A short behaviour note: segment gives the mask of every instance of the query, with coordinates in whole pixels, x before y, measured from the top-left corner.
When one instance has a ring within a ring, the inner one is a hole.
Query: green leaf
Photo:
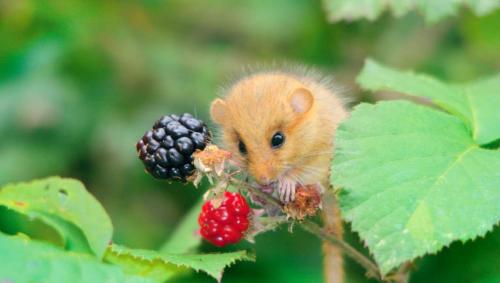
[[[446,84],[426,75],[417,74],[410,72],[404,72],[392,69],[381,65],[371,60],[367,60],[363,69],[357,80],[362,88],[374,91],[386,90],[395,91],[418,97],[426,97],[430,99],[437,105],[452,114],[462,118],[468,125],[472,131],[472,135],[475,141],[480,144],[487,144],[500,138],[500,113],[499,109],[500,101],[500,74],[492,78],[466,84]]]
[[[341,188],[339,199],[343,217],[352,224],[353,230],[357,231],[370,249],[384,274],[404,262],[429,253],[433,253],[456,240],[465,241],[483,235],[500,221],[500,151],[480,148],[472,140],[465,124],[457,117],[423,106],[404,101],[389,101],[374,105],[362,104],[355,108],[350,118],[341,124],[337,130],[335,154],[332,171],[332,183]]]
[[[114,245],[109,246],[104,258],[104,261],[121,267],[126,274],[137,274],[148,277],[156,282],[163,282],[185,272],[189,271],[188,268],[176,265],[162,259],[156,254],[152,257],[144,257],[144,252],[148,253],[148,251],[138,250],[134,250],[113,244]]]
[[[418,272],[412,273],[412,282],[473,282],[496,283],[500,282],[500,272],[499,268],[500,264],[500,229],[496,228],[493,232],[488,233],[484,238],[479,238],[472,242],[462,243],[453,243],[450,247],[445,249],[437,255],[424,258],[423,260],[418,262]]]
[[[205,272],[219,281],[221,280],[224,269],[236,261],[241,260],[249,260],[253,261],[254,257],[250,255],[245,251],[213,254],[167,254],[154,251],[136,249],[132,249],[114,244],[108,248],[108,250],[105,256],[105,261],[121,266],[128,274],[139,274],[152,278],[158,282],[162,282],[172,277],[189,269]]]
[[[164,244],[160,250],[161,253],[170,253],[172,254],[193,252],[199,245],[201,241],[201,237],[198,233],[199,227],[198,221],[198,217],[201,211],[201,207],[204,201],[202,197],[191,209],[181,222],[176,228],[173,234]]]
[[[334,22],[342,20],[351,20],[365,19],[374,20],[380,16],[384,11],[389,9],[397,17],[403,16],[411,11],[416,10],[422,13],[427,23],[433,23],[450,16],[455,15],[461,6],[467,6],[473,10],[478,15],[484,15],[491,12],[500,7],[500,0],[441,0],[437,1],[429,0],[359,0],[355,1],[347,0],[324,0],[323,2],[330,21]]]
[[[0,233],[0,282],[15,282],[20,283],[24,282],[79,283],[112,282],[141,283],[152,283],[151,279],[135,276],[126,275],[119,267],[106,264],[100,262],[94,257],[90,255],[63,251],[52,245],[42,242],[32,241],[25,237],[19,236],[7,236]]]
[[[112,235],[112,226],[109,217],[98,201],[86,191],[82,183],[76,180],[57,177],[52,177],[44,179],[7,185],[0,189],[0,204],[25,215],[39,219],[54,227],[66,242],[66,249],[78,251],[85,251],[89,249],[99,258],[103,255]]]

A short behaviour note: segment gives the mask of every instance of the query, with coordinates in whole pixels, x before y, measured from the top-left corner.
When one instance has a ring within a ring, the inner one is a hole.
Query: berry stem
[[[263,192],[247,183],[240,180],[234,177],[230,176],[229,178],[229,182],[235,184],[240,187],[244,187],[249,191],[261,198],[265,199],[268,203],[280,208],[283,209],[283,204],[278,200],[268,194]]]
[[[357,262],[367,270],[369,275],[378,281],[383,282],[382,277],[378,267],[373,261],[346,242],[338,238],[321,227],[316,223],[310,220],[306,219],[298,223],[305,230],[315,235],[322,240],[326,241],[341,248],[345,254]],[[268,203],[277,207],[283,210],[283,205],[281,202],[270,195],[265,193],[243,181],[229,175],[228,181],[234,184],[245,188],[252,193],[263,199]]]
[[[375,263],[363,254],[350,245],[346,242],[337,238],[337,237],[332,234],[327,232],[316,223],[308,220],[303,220],[300,224],[303,229],[317,236],[321,239],[328,242],[341,248],[345,254],[357,262],[362,266],[368,271],[368,276],[373,278],[379,281],[383,281],[382,280],[379,269]]]

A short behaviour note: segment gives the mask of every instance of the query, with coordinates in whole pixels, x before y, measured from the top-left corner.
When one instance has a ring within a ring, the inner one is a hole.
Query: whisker
[[[294,182],[299,184],[300,186],[304,186],[302,179],[300,178],[301,177],[295,174],[289,174],[288,177],[294,181]]]
[[[318,152],[310,154],[308,154],[300,155],[301,158],[315,156],[319,156],[328,154],[332,154],[332,153],[331,149],[330,151],[326,151]]]
[[[325,171],[322,171],[318,169],[314,168],[303,168],[303,174],[306,175],[310,175],[308,176],[313,178],[311,179],[318,179],[322,177],[325,173]]]
[[[299,163],[305,163],[311,160],[315,160],[313,159],[316,158],[326,156],[330,157],[331,155],[331,153],[320,153],[316,154],[312,154],[308,155],[300,156]]]
[[[306,172],[313,173],[323,173],[324,171],[316,167],[312,166],[305,165],[300,168]]]

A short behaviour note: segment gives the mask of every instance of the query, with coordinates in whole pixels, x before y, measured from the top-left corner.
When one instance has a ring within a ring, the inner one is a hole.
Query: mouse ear
[[[212,118],[216,123],[220,124],[223,122],[224,118],[226,115],[226,103],[223,99],[218,98],[213,101],[211,105],[210,112]]]
[[[310,109],[313,104],[314,98],[311,92],[305,88],[296,88],[291,94],[290,97],[290,101],[291,105],[295,112],[300,113],[305,113]]]

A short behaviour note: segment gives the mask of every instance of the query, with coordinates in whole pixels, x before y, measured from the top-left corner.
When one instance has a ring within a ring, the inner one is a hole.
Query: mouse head
[[[315,98],[308,88],[295,79],[287,76],[274,74],[263,74],[250,77],[237,83],[229,89],[228,95],[223,99],[216,99],[211,106],[211,115],[213,120],[221,126],[224,143],[228,150],[232,152],[236,162],[242,167],[247,169],[257,182],[264,185],[278,180],[303,165],[305,159],[315,147],[315,132],[317,128],[314,121],[315,103]]]

